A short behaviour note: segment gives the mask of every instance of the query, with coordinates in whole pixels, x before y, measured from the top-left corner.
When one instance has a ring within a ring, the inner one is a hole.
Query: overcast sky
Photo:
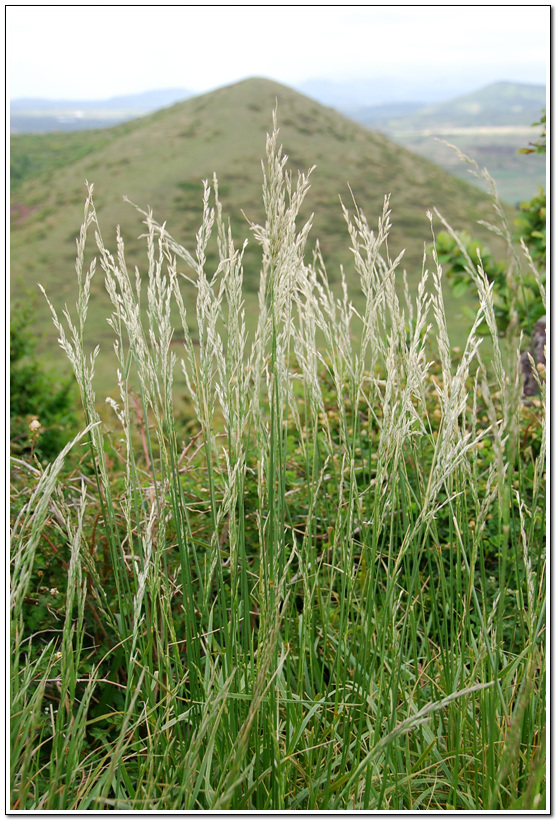
[[[8,6],[6,21],[8,87],[11,98],[96,99],[163,88],[184,88],[197,94],[251,76],[264,76],[292,86],[313,78],[336,80],[410,77],[430,84],[453,79],[455,86],[464,82],[477,87],[500,80],[545,83],[551,6],[310,6]]]

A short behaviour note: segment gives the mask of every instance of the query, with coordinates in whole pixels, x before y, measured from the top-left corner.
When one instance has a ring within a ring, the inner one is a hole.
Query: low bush
[[[62,380],[40,362],[36,350],[38,342],[33,333],[32,326],[34,313],[31,301],[14,307],[10,321],[10,447],[12,454],[28,457],[32,455],[45,463],[55,458],[66,443],[72,439],[78,430],[78,420],[76,410],[76,388],[73,374]]]

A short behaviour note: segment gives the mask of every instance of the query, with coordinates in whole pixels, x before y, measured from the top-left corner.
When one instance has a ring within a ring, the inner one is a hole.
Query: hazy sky
[[[95,99],[156,89],[182,87],[198,93],[251,76],[263,76],[291,85],[315,78],[334,80],[410,77],[430,83],[462,80],[478,87],[499,80],[545,83],[551,10],[549,5],[493,6],[227,6],[56,6],[7,6],[6,25],[8,86],[10,98],[31,97]]]

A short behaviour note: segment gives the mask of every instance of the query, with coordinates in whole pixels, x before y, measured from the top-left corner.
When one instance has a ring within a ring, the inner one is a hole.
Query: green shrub
[[[505,334],[513,316],[519,325],[529,335],[534,324],[546,312],[541,295],[545,282],[545,276],[535,271],[521,273],[519,279],[508,274],[507,264],[503,261],[496,261],[488,249],[465,232],[451,233],[442,230],[436,238],[436,246],[439,259],[456,296],[475,291],[476,270],[481,267],[492,286],[495,317],[499,333]],[[472,322],[476,312],[463,305],[462,310]],[[489,329],[484,321],[479,328],[479,334],[488,335]]]
[[[515,221],[518,228],[517,239],[523,241],[529,251],[534,262],[542,269],[546,269],[546,194],[543,188],[539,185],[538,195],[530,200],[521,203],[518,216]]]
[[[76,397],[75,382],[72,376],[60,381],[54,374],[54,370],[49,370],[42,365],[36,355],[37,341],[33,334],[32,327],[34,310],[30,301],[14,308],[10,320],[10,436],[12,453],[27,456],[32,453],[43,462],[53,460],[67,442],[73,438],[77,430]]]

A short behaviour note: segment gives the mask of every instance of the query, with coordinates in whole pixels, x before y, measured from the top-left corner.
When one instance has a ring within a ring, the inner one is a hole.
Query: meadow
[[[58,311],[48,287],[45,293],[61,348],[76,375],[83,411],[83,430],[46,466],[31,456],[12,459],[11,620],[11,809],[32,811],[307,810],[540,810],[546,807],[546,457],[545,384],[540,373],[538,397],[522,402],[519,363],[522,340],[516,321],[499,338],[491,283],[480,264],[467,259],[480,307],[462,345],[453,344],[444,275],[431,237],[450,226],[432,209],[425,251],[410,292],[399,255],[390,256],[391,208],[387,197],[373,227],[354,201],[343,208],[345,235],[359,283],[358,302],[352,301],[341,267],[330,275],[318,242],[307,252],[313,217],[300,217],[312,174],[289,175],[275,120],[267,145],[263,177],[264,219],[250,224],[250,243],[259,250],[258,299],[246,317],[243,274],[245,239],[235,240],[220,198],[217,177],[204,184],[201,222],[194,239],[175,240],[148,209],[142,210],[144,252],[136,269],[126,262],[125,234],[100,224],[89,184],[77,247],[73,307]],[[87,324],[93,284],[102,279],[110,300],[108,319],[114,350],[113,392],[100,409],[95,390],[96,341]],[[540,278],[531,259],[514,247],[503,207],[495,200],[497,237],[507,244],[509,280],[517,292],[524,273]],[[31,443],[42,434],[36,424],[29,432]]]

